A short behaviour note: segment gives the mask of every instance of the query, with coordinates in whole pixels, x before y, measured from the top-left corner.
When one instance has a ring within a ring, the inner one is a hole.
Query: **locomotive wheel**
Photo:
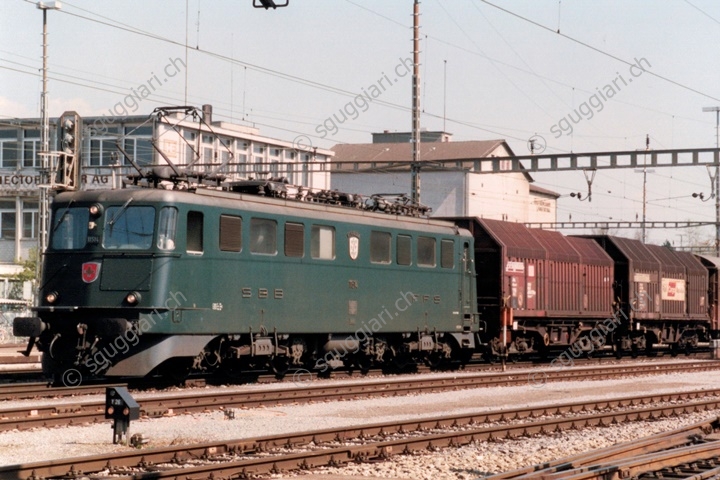
[[[193,358],[189,357],[175,357],[163,362],[157,369],[157,373],[162,377],[167,379],[174,384],[182,384],[188,377],[191,371],[193,363]]]
[[[286,356],[275,356],[271,361],[271,368],[272,370],[278,378],[283,378],[287,373],[289,369],[290,363],[290,359]]]

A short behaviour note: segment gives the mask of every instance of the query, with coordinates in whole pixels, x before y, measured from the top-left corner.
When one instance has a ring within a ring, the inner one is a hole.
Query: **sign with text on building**
[[[41,185],[46,185],[49,183],[48,178],[35,171],[22,171],[0,172],[0,194],[5,195],[10,195],[22,193],[24,195],[29,193],[38,191]],[[112,188],[112,174],[98,171],[91,173],[83,173],[81,176],[81,182],[84,189]]]

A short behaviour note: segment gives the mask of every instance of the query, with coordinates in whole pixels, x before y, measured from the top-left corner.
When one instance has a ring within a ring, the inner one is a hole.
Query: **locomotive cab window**
[[[162,250],[175,250],[175,242],[177,219],[178,210],[174,207],[163,207],[160,211],[158,225],[158,234],[157,247]]]
[[[242,248],[242,218],[237,216],[225,215],[220,215],[219,238],[219,247],[221,251],[240,252]]]
[[[155,208],[150,206],[129,206],[129,201],[123,205],[108,207],[105,214],[105,221],[102,246],[107,249],[148,249],[152,246],[155,221]]]
[[[187,216],[187,221],[186,250],[190,253],[203,253],[203,230],[204,218],[202,212],[190,211]]]
[[[441,241],[441,267],[443,268],[450,269],[454,268],[454,241],[445,239]]]
[[[396,241],[396,260],[398,265],[412,265],[412,249],[411,251],[412,240],[410,236],[404,235],[398,235]]]
[[[259,218],[252,218],[250,222],[250,251],[254,254],[262,254],[273,255],[277,253],[277,223],[275,220]]]
[[[335,258],[335,231],[334,227],[327,226],[313,225],[311,232],[311,256],[315,259],[320,259],[331,260]]]
[[[285,225],[285,255],[288,257],[295,257],[300,258],[304,256],[304,226],[303,224],[287,222]]]
[[[51,244],[52,248],[57,250],[74,249],[81,249],[85,247],[87,241],[89,217],[89,210],[85,207],[77,207],[73,208],[65,207],[56,209],[54,216],[53,225],[51,232],[52,237]]]
[[[391,235],[389,232],[371,231],[370,238],[370,261],[373,263],[389,264],[391,261]]]
[[[436,267],[436,238],[420,236],[417,240],[417,260],[418,266],[429,267]]]

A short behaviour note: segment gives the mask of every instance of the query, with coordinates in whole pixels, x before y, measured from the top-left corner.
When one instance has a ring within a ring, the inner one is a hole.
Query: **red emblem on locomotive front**
[[[100,262],[87,262],[82,264],[82,280],[86,283],[92,283],[98,278],[101,266]]]

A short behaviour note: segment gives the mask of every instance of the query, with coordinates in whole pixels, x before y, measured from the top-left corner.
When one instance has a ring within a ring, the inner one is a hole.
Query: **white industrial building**
[[[212,120],[211,108],[204,106],[203,113],[204,123],[179,111],[162,117],[154,116],[83,117],[81,152],[81,181],[83,189],[120,188],[127,174],[135,172],[118,149],[117,141],[140,166],[168,164],[152,145],[154,141],[171,162],[181,167],[191,164],[194,170],[213,170],[237,178],[266,178],[276,176],[287,177],[290,182],[314,189],[329,189],[330,185],[328,161],[334,156],[332,151],[318,148],[300,149],[290,142],[262,136],[257,128]],[[17,262],[27,258],[30,250],[38,245],[38,212],[40,185],[47,182],[41,171],[40,118],[6,120],[0,121],[0,299],[8,297],[8,279],[21,270]],[[50,120],[50,150],[57,150],[57,117]]]
[[[450,134],[443,132],[422,132],[420,155],[421,166],[420,177],[420,199],[422,203],[432,208],[432,215],[441,217],[472,216],[516,222],[556,222],[557,193],[533,185],[533,178],[528,173],[514,172],[488,174],[475,171],[472,159],[514,156],[513,152],[504,140],[452,142]],[[375,193],[410,193],[411,178],[412,144],[408,142],[409,133],[385,133],[373,135],[373,141],[383,143],[357,144],[339,144],[333,147],[335,154],[331,179],[332,189],[369,195]],[[505,168],[510,169],[509,162]]]

